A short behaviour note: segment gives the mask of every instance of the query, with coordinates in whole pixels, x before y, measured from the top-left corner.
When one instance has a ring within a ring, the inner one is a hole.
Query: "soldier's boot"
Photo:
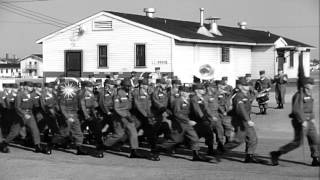
[[[212,145],[208,146],[207,155],[212,156],[216,155],[216,152],[214,150],[213,145],[211,146]]]
[[[211,159],[204,157],[203,157],[200,155],[198,150],[193,150],[193,157],[192,161],[198,161],[205,162],[209,162]]]
[[[97,145],[96,149],[96,153],[95,157],[99,158],[103,158],[104,157],[104,153],[102,152],[104,152],[104,148],[103,145]]]
[[[4,142],[3,142],[1,143],[0,144],[0,151],[3,153],[9,153],[10,151],[8,147],[8,143]]]
[[[42,149],[42,153],[50,155],[52,154],[52,146],[48,144],[49,145],[44,146]]]
[[[271,153],[270,151],[271,162],[273,166],[275,166],[279,165],[279,162],[278,161],[281,154],[279,151],[272,151]]]
[[[219,143],[217,147],[217,149],[218,153],[222,154],[226,152],[226,151],[222,143]]]
[[[146,158],[144,156],[137,152],[137,149],[132,149],[130,154],[129,158]]]
[[[284,109],[284,106],[281,102],[281,109]]]
[[[87,155],[87,153],[82,150],[81,146],[77,146],[76,150],[77,148],[77,151],[76,155]]]
[[[246,163],[261,163],[261,160],[257,159],[253,154],[247,154],[244,161]]]
[[[314,166],[320,166],[320,158],[314,157],[311,165]]]

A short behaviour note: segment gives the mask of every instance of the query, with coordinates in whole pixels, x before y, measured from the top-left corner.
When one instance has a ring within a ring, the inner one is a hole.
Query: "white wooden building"
[[[20,61],[21,75],[24,78],[41,77],[43,76],[43,66],[42,55],[40,54],[33,54],[28,56],[27,56],[19,60]]]
[[[4,78],[13,77],[19,77],[21,72],[20,69],[20,64],[7,63],[5,64],[0,64],[0,77],[6,77]]]
[[[303,59],[306,74],[309,75],[310,50],[312,46],[270,33],[270,32],[247,29],[244,22],[238,27],[219,26],[213,18],[211,23],[203,23],[204,12],[200,9],[200,23],[169,19],[156,17],[153,8],[145,9],[146,15],[138,15],[104,11],[98,13],[40,39],[36,42],[42,45],[44,77],[71,76],[78,76],[87,77],[90,73],[98,77],[103,77],[110,72],[122,72],[127,73],[132,71],[143,72],[153,72],[155,67],[160,67],[162,72],[171,72],[185,82],[190,82],[199,64],[210,64],[215,70],[215,78],[219,79],[223,76],[228,76],[232,85],[235,79],[247,73],[251,73],[254,79],[259,77],[259,70],[265,70],[267,75],[273,77],[279,67],[283,66],[284,72],[288,74],[289,78],[296,78],[299,57]]]

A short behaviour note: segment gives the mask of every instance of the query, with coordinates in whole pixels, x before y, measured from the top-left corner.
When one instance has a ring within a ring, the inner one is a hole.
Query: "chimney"
[[[204,8],[200,8],[200,26],[197,31],[198,34],[201,34],[206,36],[213,37],[213,36],[207,29],[204,25]]]
[[[152,18],[154,18],[154,13],[156,12],[155,8],[144,8],[144,12],[145,12],[147,17]]]
[[[209,32],[215,35],[222,36],[222,33],[219,31],[218,26],[216,22],[222,18],[214,17],[210,17],[205,19],[210,21],[210,28]]]
[[[247,29],[247,22],[243,21],[239,22],[238,23],[239,28],[244,29],[244,30]]]

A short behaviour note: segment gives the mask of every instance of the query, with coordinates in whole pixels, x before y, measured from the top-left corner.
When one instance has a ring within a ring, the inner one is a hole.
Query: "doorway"
[[[81,77],[82,73],[82,51],[76,51],[72,50],[74,51],[65,51],[65,76],[68,77]]]

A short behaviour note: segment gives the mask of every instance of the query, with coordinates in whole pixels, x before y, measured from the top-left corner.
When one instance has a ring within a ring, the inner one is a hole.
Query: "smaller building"
[[[18,60],[20,61],[21,75],[24,78],[38,77],[42,77],[43,75],[43,67],[42,54],[33,54]]]
[[[0,77],[20,77],[21,73],[20,66],[20,64],[12,63],[9,63],[5,64],[0,64]]]

